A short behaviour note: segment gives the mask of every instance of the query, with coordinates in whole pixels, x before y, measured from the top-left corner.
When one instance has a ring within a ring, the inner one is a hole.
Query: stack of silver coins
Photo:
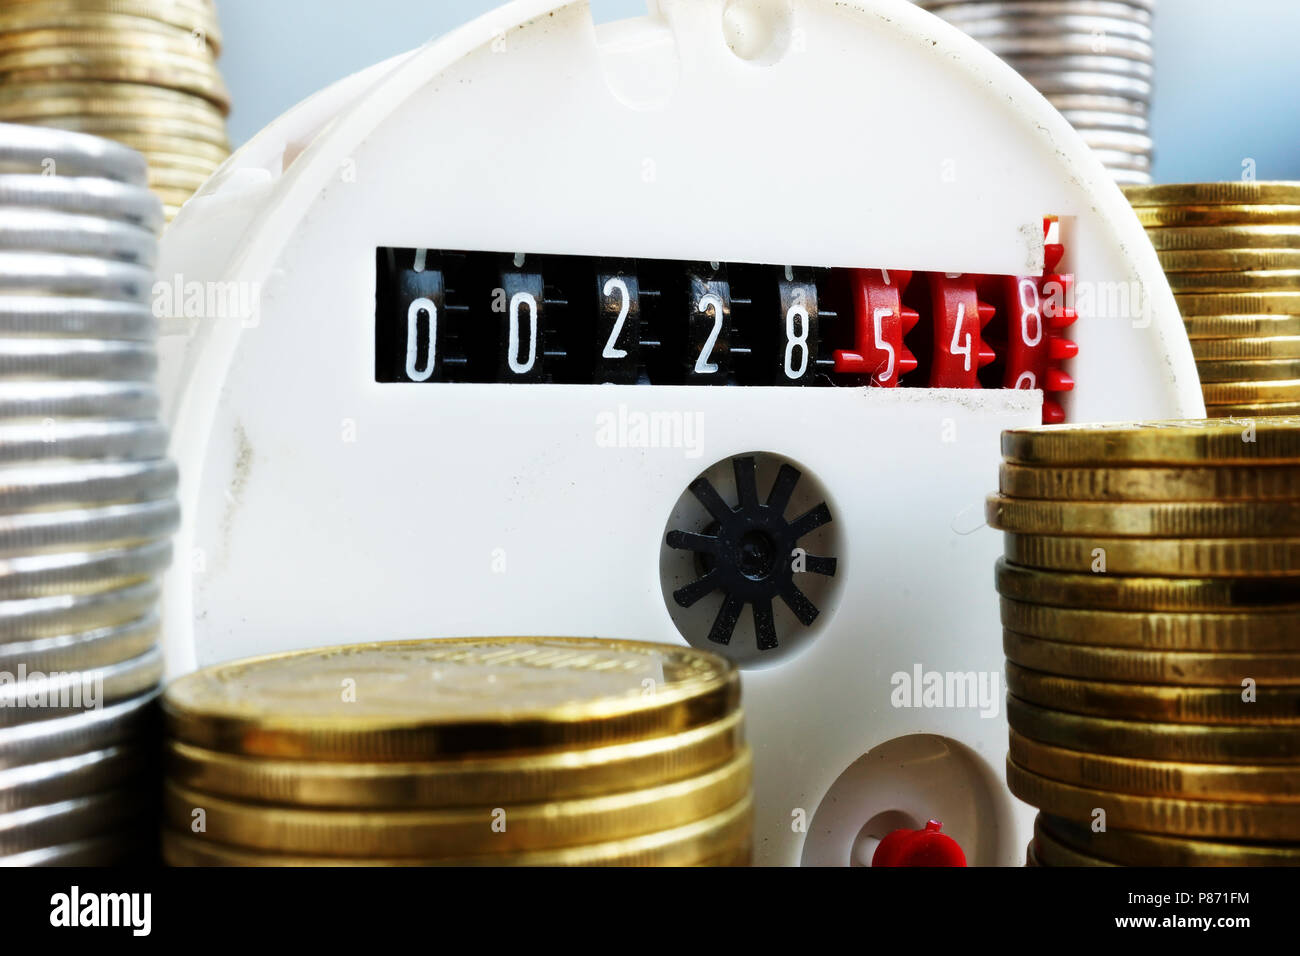
[[[1119,184],[1150,183],[1153,146],[1149,125],[1149,110],[1154,81],[1152,26],[1156,0],[916,0],[917,4],[947,20],[995,52],[1039,90],[1079,132]]]
[[[120,144],[78,133],[0,124],[0,865],[103,864],[151,858],[157,811],[158,686],[162,672],[157,610],[159,576],[170,560],[170,536],[177,525],[176,470],[167,458],[156,380],[156,322],[150,305],[161,205],[147,188],[144,157]]]

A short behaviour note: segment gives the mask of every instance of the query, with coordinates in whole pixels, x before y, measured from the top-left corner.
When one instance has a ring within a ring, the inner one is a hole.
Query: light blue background
[[[1157,90],[1152,118],[1157,151],[1155,177],[1164,182],[1240,179],[1244,160],[1253,159],[1258,179],[1300,179],[1300,3],[1295,0],[1161,0],[1156,17]],[[233,144],[238,145],[294,103],[336,79],[423,42],[499,5],[498,0],[217,0],[226,44],[220,63],[235,103],[229,126]],[[595,0],[600,20],[636,15],[645,11],[644,0]]]

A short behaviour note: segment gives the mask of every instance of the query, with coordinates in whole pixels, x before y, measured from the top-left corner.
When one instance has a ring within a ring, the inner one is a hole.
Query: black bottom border
[[[1010,943],[1139,937],[1185,941],[1193,936],[1222,943],[1261,931],[1279,934],[1294,927],[1294,881],[1284,869],[841,869],[551,870],[498,869],[348,870],[155,869],[0,870],[0,907],[8,946],[74,934],[127,943],[150,941],[246,945],[274,940],[336,948],[349,942],[404,946],[419,939],[435,946],[584,941],[698,939],[702,928],[731,946],[742,936],[775,943],[770,933],[781,928],[830,941],[841,926],[860,940],[900,934],[920,942]],[[99,927],[52,925],[70,912],[73,886],[84,914],[89,894],[149,894],[149,933],[139,936],[131,926]]]

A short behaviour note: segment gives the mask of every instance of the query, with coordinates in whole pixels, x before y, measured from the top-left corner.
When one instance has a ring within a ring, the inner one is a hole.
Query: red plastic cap
[[[942,823],[931,819],[923,830],[901,829],[894,831],[881,840],[873,855],[872,866],[949,867],[966,867],[967,863],[964,853],[955,840],[941,832]]]

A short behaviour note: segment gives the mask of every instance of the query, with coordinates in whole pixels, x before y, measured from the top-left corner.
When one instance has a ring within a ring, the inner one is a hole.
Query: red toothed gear
[[[912,272],[872,269],[852,269],[848,273],[849,295],[853,316],[854,350],[837,350],[834,354],[835,372],[870,376],[870,385],[884,387],[897,387],[901,376],[916,369],[918,361],[904,343],[904,338],[919,321],[919,313],[902,305],[901,298],[912,278]]]
[[[1041,276],[988,275],[980,277],[977,286],[981,297],[994,305],[1000,318],[995,337],[989,336],[1003,360],[999,378],[999,387],[1013,389],[1041,389],[1046,375],[1049,347],[1039,288]]]
[[[976,276],[965,274],[924,273],[925,288],[919,291],[927,298],[928,308],[922,310],[929,315],[932,325],[932,351],[928,385],[937,388],[980,388],[978,370],[996,360],[996,354],[983,338],[983,331],[996,314],[994,306],[980,300],[976,287]]]
[[[1042,373],[1041,386],[1044,390],[1043,420],[1045,424],[1055,424],[1064,421],[1065,415],[1061,404],[1050,396],[1054,393],[1069,391],[1074,387],[1074,380],[1061,368],[1061,363],[1077,356],[1078,348],[1075,342],[1064,337],[1060,332],[1077,321],[1077,313],[1073,306],[1074,274],[1059,274],[1055,271],[1065,255],[1064,245],[1059,242],[1045,242],[1044,272],[1038,285],[1042,316],[1046,321],[1045,337],[1047,341],[1046,365]],[[1043,227],[1045,240],[1049,237],[1055,217],[1045,217]]]
[[[881,840],[873,855],[872,866],[948,867],[966,867],[967,862],[964,852],[954,840],[941,832],[942,823],[931,819],[923,829],[917,830],[905,829],[895,830]]]

